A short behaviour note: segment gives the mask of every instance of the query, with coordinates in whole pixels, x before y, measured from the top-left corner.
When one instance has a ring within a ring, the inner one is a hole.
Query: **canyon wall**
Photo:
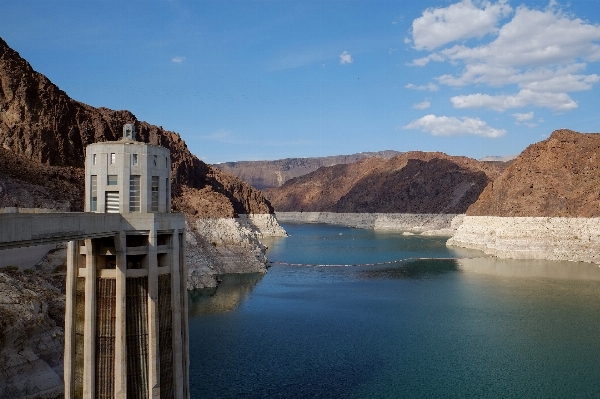
[[[528,146],[503,173],[485,188],[478,199],[467,211],[467,215],[453,238],[447,244],[481,250],[488,254],[506,258],[541,259],[579,261],[598,263],[600,224],[600,158],[597,153],[600,148],[600,134],[584,134],[565,129],[553,131],[548,139]]]

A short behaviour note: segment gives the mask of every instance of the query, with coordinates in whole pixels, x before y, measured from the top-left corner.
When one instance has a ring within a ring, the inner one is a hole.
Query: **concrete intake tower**
[[[86,149],[85,182],[85,211],[99,213],[121,213],[119,230],[68,243],[64,360],[65,398],[98,399],[189,399],[188,378],[187,273],[185,265],[185,220],[183,214],[170,213],[170,154],[168,149],[135,141],[135,125],[129,124],[123,128],[123,137],[120,141],[90,144]],[[105,223],[99,214],[93,223]],[[108,224],[109,216],[113,222],[116,215],[105,215]]]

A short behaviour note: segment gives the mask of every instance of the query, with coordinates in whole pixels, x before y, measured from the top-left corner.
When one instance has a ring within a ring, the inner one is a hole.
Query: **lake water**
[[[190,381],[192,398],[565,398],[600,397],[600,269],[597,265],[538,261],[513,261],[485,258],[457,260],[452,258],[481,257],[481,253],[447,249],[444,239],[386,233],[315,224],[283,224],[291,237],[268,241],[270,260],[276,262],[266,275],[227,276],[217,290],[192,293],[190,304]],[[382,263],[409,260],[372,266],[314,266]],[[291,266],[299,263],[313,266]]]

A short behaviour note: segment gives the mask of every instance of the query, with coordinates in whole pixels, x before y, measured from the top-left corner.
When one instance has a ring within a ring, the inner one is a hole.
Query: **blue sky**
[[[565,128],[583,132],[600,132],[600,1],[549,1],[358,1],[344,0],[221,1],[1,0],[0,5],[0,37],[75,100],[95,106],[130,110],[140,119],[180,133],[191,151],[207,163],[345,154],[386,149],[436,151],[479,158],[490,155],[516,155],[528,145],[546,138],[554,129]]]

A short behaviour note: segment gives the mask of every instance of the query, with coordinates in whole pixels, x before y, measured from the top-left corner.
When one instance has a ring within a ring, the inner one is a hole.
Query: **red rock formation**
[[[0,38],[0,146],[6,150],[41,164],[55,166],[83,168],[85,158],[84,149],[89,143],[116,140],[121,137],[122,127],[125,123],[135,123],[138,134],[138,140],[170,148],[173,168],[172,172],[174,207],[199,216],[230,217],[237,213],[272,213],[272,208],[260,192],[233,176],[207,165],[189,152],[185,143],[177,133],[140,121],[129,111],[116,111],[104,108],[95,108],[72,99],[44,76],[36,71]],[[205,201],[199,209],[193,207],[201,201]],[[80,209],[80,205],[73,205],[72,210]]]
[[[476,199],[487,183],[499,175],[504,165],[487,163],[464,157],[455,157],[437,152],[408,152],[388,160],[372,158],[351,164],[322,168],[314,172],[289,181],[279,188],[265,190],[265,194],[277,211],[301,211],[411,213],[463,213]]]
[[[548,139],[527,147],[503,173],[484,189],[478,200],[467,210],[467,215],[478,216],[513,216],[600,217],[600,134],[584,134],[565,129],[554,131]]]

